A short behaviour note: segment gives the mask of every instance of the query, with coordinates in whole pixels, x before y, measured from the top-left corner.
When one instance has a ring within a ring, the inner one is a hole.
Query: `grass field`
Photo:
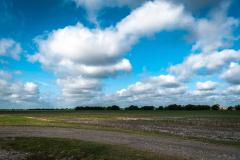
[[[172,156],[161,155],[157,155],[149,152],[145,152],[136,150],[123,146],[109,145],[100,143],[88,142],[84,141],[67,139],[53,138],[6,138],[4,139],[0,139],[0,148],[4,149],[4,150],[8,151],[8,155],[13,149],[15,152],[15,157],[17,153],[19,155],[17,159],[34,160],[54,160],[59,159],[63,160],[66,159],[70,160],[74,159],[89,160],[173,160]]]
[[[71,110],[67,111],[0,111],[0,125],[8,125],[51,126],[92,129],[103,130],[107,130],[121,132],[125,132],[135,134],[139,134],[155,136],[164,136],[168,137],[189,139],[211,143],[220,143],[222,144],[240,146],[240,111],[73,111]]]

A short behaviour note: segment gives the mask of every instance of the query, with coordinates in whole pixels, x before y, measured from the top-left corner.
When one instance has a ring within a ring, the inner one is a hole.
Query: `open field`
[[[240,111],[19,111],[15,112],[0,112],[0,125],[9,125],[40,126],[54,126],[63,127],[82,128],[114,131],[123,132],[129,132],[133,133],[163,136],[170,136],[193,139],[212,142],[226,143],[240,145]]]
[[[191,159],[191,158],[198,159],[205,157],[205,159],[213,159],[214,155],[219,155],[218,159],[236,159],[240,158],[238,153],[240,146],[240,111],[74,111],[70,110],[68,111],[0,111],[0,121],[1,129],[0,136],[3,137],[9,135],[12,137],[31,137],[31,135],[35,137],[51,137],[70,138],[74,138],[82,140],[92,140],[98,142],[118,145],[122,145],[121,141],[126,139],[126,145],[136,149],[145,150],[152,152],[170,155],[179,155],[175,157]],[[72,132],[67,136],[61,136],[68,133],[71,127]],[[84,133],[89,136],[93,133],[92,137],[84,137]],[[25,128],[20,126],[28,126],[31,128]],[[39,128],[33,128],[33,126],[39,126]],[[200,150],[203,153],[197,154]],[[19,126],[14,128],[9,126]],[[141,146],[142,143],[147,145]],[[93,137],[100,137],[99,139],[95,138]],[[2,132],[7,131],[6,134]],[[58,134],[53,131],[59,132]],[[74,128],[77,130],[72,130]]]

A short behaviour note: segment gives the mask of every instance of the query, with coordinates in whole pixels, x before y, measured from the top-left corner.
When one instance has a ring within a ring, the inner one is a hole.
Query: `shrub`
[[[219,104],[215,104],[210,108],[213,110],[219,110],[220,109],[220,105]]]

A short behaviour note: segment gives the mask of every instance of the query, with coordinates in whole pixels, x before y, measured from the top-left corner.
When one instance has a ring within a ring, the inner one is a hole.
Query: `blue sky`
[[[126,0],[50,0],[0,0],[0,108],[63,107],[81,105],[109,105],[116,104],[124,107],[131,104],[144,105],[165,105],[173,103],[186,104],[190,103],[199,104],[209,104],[218,103],[222,105],[234,105],[240,102],[240,53],[239,46],[240,32],[239,25],[240,15],[238,11],[239,1],[217,0],[205,0],[198,2],[191,0],[134,0],[130,1]]]

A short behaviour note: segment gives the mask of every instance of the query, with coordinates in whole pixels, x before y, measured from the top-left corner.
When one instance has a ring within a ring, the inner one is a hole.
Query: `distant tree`
[[[82,106],[79,106],[75,107],[75,110],[83,110],[83,107]]]
[[[235,108],[235,110],[240,111],[240,105],[236,105]]]
[[[201,107],[200,106],[201,110],[210,110],[212,108],[208,105],[200,105]]]
[[[139,109],[143,110],[154,110],[156,108],[153,106],[144,106]]]
[[[124,109],[127,110],[139,110],[139,107],[135,105],[132,105],[126,108]]]
[[[159,110],[163,110],[165,108],[162,106],[160,106],[156,109]]]
[[[182,106],[180,105],[175,104],[171,104],[169,105],[164,109],[169,110],[181,110],[182,108]]]
[[[75,106],[75,110],[105,110],[106,108],[105,107],[97,106],[84,106],[86,107],[81,106],[77,106],[76,108]]]
[[[215,104],[210,108],[213,110],[220,110],[220,105],[219,104]]]
[[[226,109],[229,110],[234,110],[234,107],[230,106]]]
[[[183,107],[185,108],[183,109],[188,110],[195,110],[195,105],[189,104]]]
[[[210,110],[211,107],[208,105],[195,105],[189,104],[183,107],[185,110]]]
[[[120,107],[116,105],[111,106],[107,107],[107,110],[120,110]]]

